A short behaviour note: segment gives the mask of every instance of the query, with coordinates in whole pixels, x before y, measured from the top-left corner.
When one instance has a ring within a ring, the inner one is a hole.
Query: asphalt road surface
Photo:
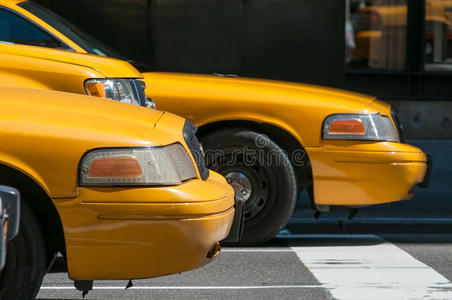
[[[125,290],[127,281],[103,281],[95,282],[93,290],[84,299],[259,299],[448,299],[452,299],[452,235],[442,234],[414,235],[407,234],[399,235],[323,235],[307,234],[305,235],[282,235],[263,246],[250,248],[224,248],[218,257],[211,263],[197,270],[175,275],[145,280],[135,280],[132,288]],[[37,299],[82,299],[81,292],[75,290],[66,273],[53,273],[46,276]]]

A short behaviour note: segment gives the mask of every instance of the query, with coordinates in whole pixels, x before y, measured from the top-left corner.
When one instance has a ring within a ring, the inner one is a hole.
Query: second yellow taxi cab
[[[197,75],[151,72],[142,74],[117,53],[91,38],[47,9],[30,1],[4,0],[0,2],[0,63],[0,82],[9,85],[58,90],[91,95],[144,106],[154,101],[158,108],[183,116],[199,127],[198,136],[204,147],[208,167],[221,173],[245,201],[245,226],[242,243],[259,243],[270,239],[285,226],[294,209],[300,191],[305,190],[310,196],[313,208],[318,212],[327,211],[332,204],[354,208],[409,199],[413,196],[413,188],[420,183],[428,182],[428,158],[420,149],[403,143],[396,111],[388,105],[372,97],[311,85],[223,76]]]
[[[240,236],[241,202],[234,199],[234,191],[222,176],[205,168],[202,150],[195,136],[196,126],[173,114],[98,98],[60,92],[31,89],[1,87],[0,94],[0,184],[16,188],[21,194],[21,208],[20,229],[17,237],[8,243],[6,265],[0,273],[0,299],[32,299],[38,291],[44,274],[58,251],[64,255],[70,278],[76,281],[76,286],[85,291],[92,287],[87,282],[104,279],[128,279],[145,278],[182,272],[196,268],[210,262],[219,252],[219,242],[227,238],[236,242]]]

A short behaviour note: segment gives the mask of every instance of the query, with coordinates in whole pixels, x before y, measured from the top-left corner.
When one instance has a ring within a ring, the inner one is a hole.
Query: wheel
[[[7,260],[4,268],[0,273],[0,299],[34,299],[39,291],[45,271],[46,261],[45,250],[41,230],[36,218],[31,210],[23,200],[21,204],[20,228],[18,234],[13,240],[8,242],[7,249]]]
[[[223,175],[237,193],[241,193],[245,201],[245,221],[244,232],[240,244],[257,244],[262,243],[274,237],[287,223],[295,207],[297,187],[295,173],[287,155],[279,146],[266,136],[257,132],[244,129],[231,128],[212,132],[201,137],[201,141],[205,150],[206,163],[209,168]]]

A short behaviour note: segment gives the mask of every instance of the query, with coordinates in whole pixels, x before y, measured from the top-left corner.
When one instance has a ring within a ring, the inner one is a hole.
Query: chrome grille
[[[399,134],[400,142],[403,142],[404,140],[403,135],[404,127],[398,116],[398,109],[394,107],[391,107],[391,115],[393,119]]]
[[[194,124],[187,120],[184,126],[183,133],[184,139],[192,154],[194,158],[198,168],[200,174],[202,179],[205,180],[209,177],[209,171],[205,164],[204,155],[201,145],[196,137],[197,128]]]

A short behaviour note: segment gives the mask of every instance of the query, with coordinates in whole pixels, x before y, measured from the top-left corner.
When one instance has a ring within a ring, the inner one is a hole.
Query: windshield
[[[41,19],[60,32],[79,46],[84,49],[87,53],[102,56],[116,58],[124,60],[128,60],[123,56],[96,39],[83,32],[67,21],[50,10],[31,1],[28,1],[18,4],[19,6]]]

